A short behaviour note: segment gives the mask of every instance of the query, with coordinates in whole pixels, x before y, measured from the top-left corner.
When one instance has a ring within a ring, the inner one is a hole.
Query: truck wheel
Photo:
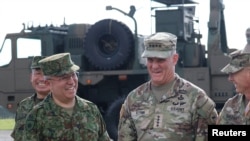
[[[111,19],[105,19],[96,23],[89,28],[84,39],[84,53],[87,59],[95,68],[103,70],[108,70],[117,69],[119,68],[128,62],[131,55],[134,50],[134,41],[133,34],[129,28],[124,24],[115,20]]]
[[[125,97],[122,97],[120,98],[111,104],[106,113],[104,117],[105,122],[107,127],[107,131],[108,131],[110,137],[115,141],[117,141],[118,135],[118,127],[120,114],[120,110],[123,103],[125,99]]]

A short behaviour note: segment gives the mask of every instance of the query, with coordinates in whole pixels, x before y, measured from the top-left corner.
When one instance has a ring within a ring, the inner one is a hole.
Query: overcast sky
[[[63,24],[63,19],[66,18],[66,24],[77,23],[88,23],[92,24],[102,19],[109,18],[114,18],[125,23],[134,31],[134,22],[128,17],[114,10],[110,11],[106,11],[105,8],[109,4],[126,12],[129,11],[130,5],[135,5],[137,10],[134,16],[136,18],[138,26],[138,33],[144,35],[150,34],[155,30],[151,28],[154,23],[152,23],[150,14],[151,14],[150,8],[153,3],[149,0],[0,0],[0,16],[1,20],[0,25],[0,40],[1,44],[6,33],[19,32],[22,28],[22,23],[37,25],[41,25],[50,24],[59,25]],[[250,0],[238,0],[237,3],[233,0],[224,0],[225,10],[225,17],[227,32],[228,47],[233,48],[242,48],[245,46],[246,42],[245,32],[246,28],[250,27],[249,8]],[[199,26],[200,30],[203,35],[202,43],[207,45],[207,24],[209,16],[209,0],[195,0],[200,3],[196,11],[197,15],[199,15],[200,22]]]

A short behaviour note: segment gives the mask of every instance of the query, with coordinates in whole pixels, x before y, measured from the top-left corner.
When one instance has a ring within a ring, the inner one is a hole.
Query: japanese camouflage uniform
[[[31,114],[28,116],[27,121],[25,127],[26,128],[25,141],[32,141],[36,140],[43,141],[110,141],[109,137],[107,133],[105,125],[100,113],[99,112],[97,107],[92,103],[77,96],[76,97],[76,104],[74,108],[73,114],[70,116],[65,110],[54,103],[52,99],[52,94],[46,97],[43,103],[35,107]]]
[[[31,96],[24,99],[20,102],[18,104],[15,117],[15,126],[12,133],[11,134],[15,141],[21,141],[23,136],[24,130],[25,119],[28,113],[33,107],[34,106],[41,101],[42,101],[42,99],[38,99],[37,96],[37,94],[36,93]],[[46,58],[43,56],[34,56],[31,63],[31,69],[40,69],[40,67],[38,63],[41,59]]]
[[[249,108],[246,107],[247,103],[244,94],[239,93],[234,96],[226,101],[223,108],[220,113],[218,119],[217,124],[222,124],[241,125],[249,125],[250,123],[250,117]],[[233,73],[235,73],[241,70],[245,67],[250,67],[250,55],[249,51],[248,53],[244,50],[238,50],[234,52],[233,52],[228,56],[231,57],[230,63],[226,65],[221,71],[228,74]]]
[[[24,141],[32,141],[36,140],[43,141],[107,141],[111,140],[106,130],[106,126],[102,117],[96,105],[89,101],[83,99],[75,95],[76,102],[73,110],[72,115],[69,115],[66,110],[56,104],[53,100],[53,95],[51,92],[44,100],[43,102],[38,104],[34,108],[27,117],[25,128],[25,134]],[[45,76],[59,76],[64,74],[71,73],[76,71],[80,68],[73,63],[68,52],[59,54],[53,55],[44,59],[39,62],[42,68],[43,72]]]
[[[159,101],[152,88],[154,87],[149,81],[141,85],[129,93],[120,111],[120,118],[118,128],[118,141],[195,141],[203,141],[207,140],[208,124],[216,124],[216,119],[218,115],[215,109],[215,103],[208,97],[204,91],[195,85],[188,81],[179,77],[176,73],[173,83],[167,84],[167,88],[159,87],[163,93],[160,97]],[[176,36],[169,33],[156,33],[145,40],[145,50],[142,55],[142,57],[151,57],[166,58],[170,56],[172,51],[176,49]]]

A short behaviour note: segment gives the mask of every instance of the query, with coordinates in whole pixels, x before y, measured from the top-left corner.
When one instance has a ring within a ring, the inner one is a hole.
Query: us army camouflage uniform
[[[15,126],[13,132],[12,131],[11,135],[15,140],[16,141],[21,141],[23,136],[24,130],[25,119],[29,111],[31,111],[34,106],[42,100],[38,99],[36,94],[33,94],[33,95],[24,99],[20,102],[19,103],[16,111],[15,122]]]
[[[228,99],[225,103],[219,115],[218,119],[217,124],[221,124],[240,125],[249,125],[250,123],[250,117],[248,109],[247,111],[247,106],[246,106],[248,101],[243,93],[238,93],[233,97]],[[242,49],[244,50],[237,50],[229,54],[229,57],[231,57],[231,59],[230,61],[221,71],[228,74],[233,74],[238,72],[244,68],[249,67],[250,65],[250,54],[248,49],[246,48]],[[245,90],[246,92],[246,88],[244,88]]]
[[[68,113],[62,108],[58,106],[53,102],[51,94],[44,99],[44,101],[35,106],[31,113],[27,117],[25,128],[25,132],[23,140],[26,141],[109,141],[110,139],[107,133],[105,125],[101,115],[97,107],[93,103],[76,96],[76,104],[73,112],[71,117]]]
[[[188,81],[179,77],[176,73],[175,75],[175,79],[172,85],[166,92],[162,97],[160,101],[157,100],[151,89],[151,85],[150,81],[140,86],[130,93],[129,94],[122,107],[120,114],[120,119],[118,129],[118,140],[121,141],[195,141],[203,141],[207,140],[207,134],[208,124],[216,124],[217,112],[215,109],[215,103],[208,97],[204,91]]]
[[[244,115],[247,103],[246,104],[245,96],[241,94],[238,94],[233,97],[229,99],[228,100],[224,105],[224,106],[219,115],[217,124],[222,124],[239,125],[250,125],[250,116],[246,116]]]

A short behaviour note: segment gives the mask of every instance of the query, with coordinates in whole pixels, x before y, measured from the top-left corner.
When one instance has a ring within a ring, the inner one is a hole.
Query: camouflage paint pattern
[[[216,124],[216,120],[218,115],[215,107],[215,103],[208,97],[204,91],[188,81],[181,78],[176,74],[175,79],[173,84],[170,88],[162,97],[160,101],[157,100],[155,95],[152,93],[150,81],[143,84],[131,92],[130,92],[125,101],[120,112],[120,119],[118,127],[118,141],[164,141],[168,140],[171,141],[207,141],[207,129],[209,124]]]
[[[106,130],[106,126],[102,117],[96,105],[93,104],[93,103],[76,96],[76,104],[74,108],[73,112],[71,116],[62,108],[58,106],[53,102],[51,94],[44,99],[44,101],[35,106],[33,110],[29,114],[27,117],[25,127],[25,132],[23,140],[26,141],[107,141],[111,140]]]

